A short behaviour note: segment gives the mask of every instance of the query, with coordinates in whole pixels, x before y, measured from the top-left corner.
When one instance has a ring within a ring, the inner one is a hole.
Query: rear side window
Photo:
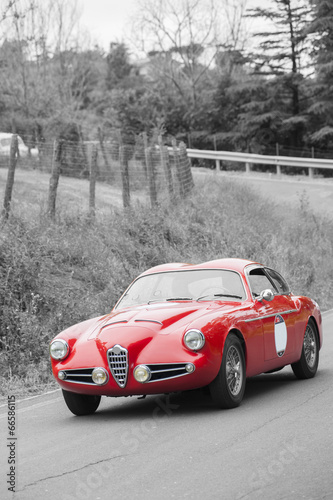
[[[278,294],[286,294],[290,293],[290,290],[288,285],[281,275],[280,275],[275,271],[271,269],[267,268],[265,268],[265,270],[271,280],[273,281],[274,285],[278,292]]]
[[[255,268],[250,271],[248,277],[249,283],[253,297],[257,297],[263,290],[267,289],[271,289],[273,288],[272,283],[267,276],[263,269],[264,268]],[[278,290],[273,289],[273,291],[275,294]]]

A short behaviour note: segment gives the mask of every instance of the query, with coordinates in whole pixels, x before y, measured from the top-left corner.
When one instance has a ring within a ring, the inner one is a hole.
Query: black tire
[[[209,386],[211,397],[215,405],[220,408],[230,409],[239,406],[244,396],[246,381],[246,375],[245,358],[241,343],[237,336],[232,333],[227,336],[224,347],[221,365],[218,375]]]
[[[100,403],[101,397],[102,396],[86,395],[70,392],[62,389],[64,399],[69,410],[75,415],[80,416],[93,414],[97,409]]]
[[[303,341],[302,352],[301,357],[299,361],[291,365],[293,371],[296,377],[300,379],[306,379],[313,378],[317,371],[319,360],[319,342],[316,325],[315,324],[311,317],[306,327]]]

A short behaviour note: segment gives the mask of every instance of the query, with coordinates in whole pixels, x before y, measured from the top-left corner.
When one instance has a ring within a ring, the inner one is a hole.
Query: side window
[[[274,283],[275,286],[278,291],[279,294],[286,294],[290,293],[290,290],[288,285],[282,277],[275,271],[271,269],[267,268],[265,268],[266,273],[267,273]]]
[[[273,286],[271,281],[270,281],[262,268],[255,268],[250,271],[249,276],[249,283],[253,297],[257,297],[263,290],[267,289],[271,289],[275,294],[277,291]]]

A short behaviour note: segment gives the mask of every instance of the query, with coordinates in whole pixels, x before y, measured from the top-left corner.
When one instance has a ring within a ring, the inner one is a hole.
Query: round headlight
[[[92,378],[93,382],[99,385],[101,385],[105,384],[108,380],[108,374],[106,370],[104,368],[98,367],[99,368],[95,368],[92,372]]]
[[[188,331],[187,331],[184,336],[184,342],[187,348],[195,351],[199,350],[204,346],[205,342],[205,338],[203,334],[200,330],[193,329]]]
[[[69,347],[66,341],[65,341],[61,339],[58,339],[53,341],[50,345],[50,355],[53,359],[57,360],[61,360],[65,358],[68,355],[69,351]]]
[[[134,370],[134,377],[136,380],[137,381],[141,383],[144,383],[150,380],[151,376],[151,372],[149,368],[145,365],[138,365]]]

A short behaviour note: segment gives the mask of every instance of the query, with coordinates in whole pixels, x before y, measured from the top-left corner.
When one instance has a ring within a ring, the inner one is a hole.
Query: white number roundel
[[[284,353],[286,348],[287,342],[287,330],[285,322],[281,315],[277,315],[275,318],[274,330],[275,344],[277,354],[280,358]]]

